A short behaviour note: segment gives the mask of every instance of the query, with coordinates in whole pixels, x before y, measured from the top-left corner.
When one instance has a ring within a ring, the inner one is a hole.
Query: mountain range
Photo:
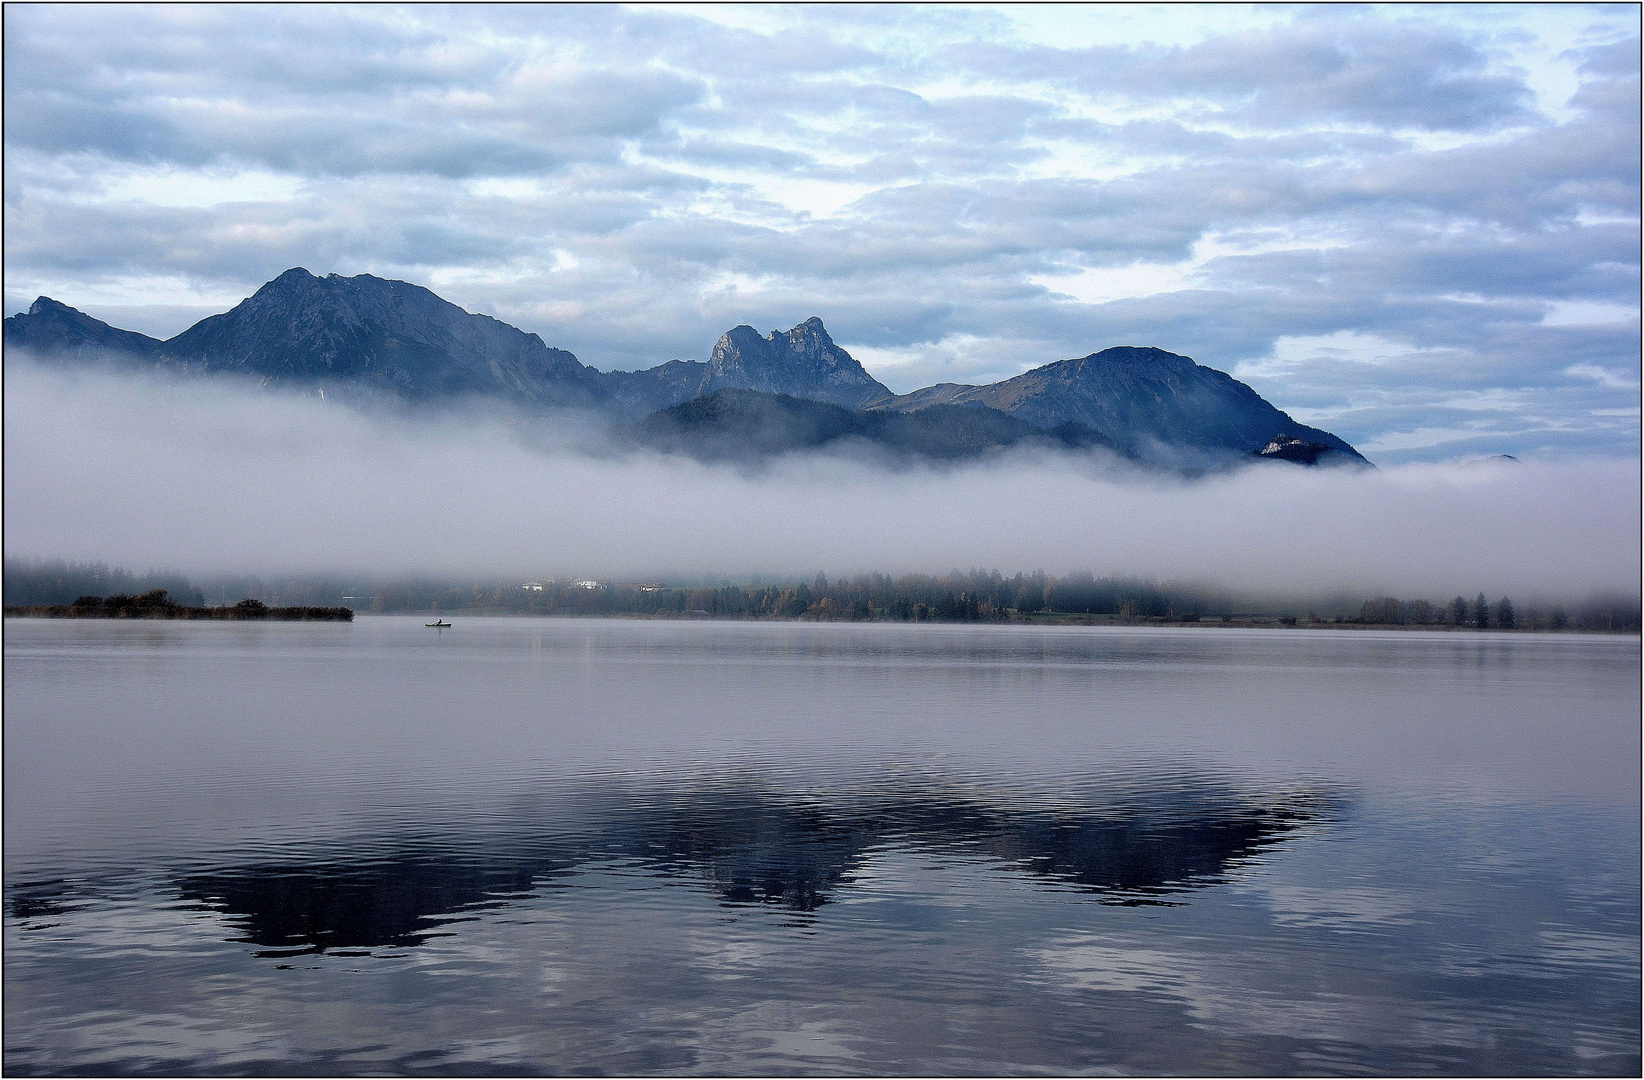
[[[631,435],[656,447],[710,457],[765,455],[853,440],[915,456],[951,459],[1032,443],[1073,448],[1101,447],[1137,460],[1175,467],[1200,468],[1265,457],[1301,463],[1366,462],[1355,449],[1331,433],[1300,424],[1232,376],[1158,348],[1118,347],[1056,362],[990,385],[940,384],[898,396],[832,340],[818,317],[765,336],[745,324],[723,334],[705,361],[673,360],[647,370],[602,372],[529,333],[484,315],[470,313],[418,285],[366,275],[318,277],[294,267],[227,312],[215,315],[164,341],[116,328],[45,296],[4,322],[4,346],[55,364],[117,363],[193,375],[240,375],[269,386],[429,404],[479,397],[534,411],[570,408],[606,413]]]
[[[992,408],[943,404],[909,412],[852,410],[839,405],[781,394],[726,387],[647,416],[630,432],[639,441],[659,449],[684,452],[709,460],[748,460],[797,451],[853,444],[892,459],[961,460],[1016,446],[1039,446],[1053,449],[1084,450],[1098,447],[1123,453],[1099,433],[1083,425],[1068,423],[1046,430]]]

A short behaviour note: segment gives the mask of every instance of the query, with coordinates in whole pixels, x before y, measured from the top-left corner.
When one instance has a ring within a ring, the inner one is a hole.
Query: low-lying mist
[[[70,373],[11,362],[5,385],[4,538],[8,555],[93,560],[198,573],[256,572],[531,576],[548,573],[654,579],[723,575],[941,571],[956,567],[1093,572],[1221,583],[1242,590],[1448,596],[1460,593],[1573,596],[1604,590],[1637,596],[1640,564],[1640,469],[1637,462],[1487,463],[1317,470],[1272,463],[1190,481],[1144,473],[1099,456],[1024,451],[964,467],[888,469],[845,453],[781,457],[756,470],[705,465],[687,458],[607,449],[587,417],[534,420],[485,409],[413,417],[216,381],[182,382],[88,370]]]

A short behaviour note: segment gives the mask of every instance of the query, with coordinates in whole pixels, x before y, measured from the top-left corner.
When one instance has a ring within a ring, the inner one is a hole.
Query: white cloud
[[[1639,352],[1636,18],[1612,8],[961,7],[957,8],[323,7],[92,8],[44,5],[7,9],[6,311],[44,294],[84,310],[128,311],[173,333],[210,303],[223,310],[287,267],[408,278],[519,325],[605,369],[701,355],[734,323],[787,326],[813,313],[896,380],[979,381],[1124,342],[1159,345],[1235,374],[1296,416],[1352,418],[1356,440],[1453,425],[1455,394],[1548,388],[1537,423],[1573,451],[1636,455],[1639,429],[1614,411],[1631,405]],[[1527,433],[1520,410],[1503,407],[1495,431]],[[1616,421],[1601,433],[1580,426],[1599,414]]]
[[[1602,386],[1615,389],[1639,389],[1640,381],[1636,372],[1616,371],[1593,364],[1577,364],[1564,369],[1565,374],[1580,378],[1590,379]]]
[[[1127,266],[1084,268],[1068,274],[1043,274],[1030,276],[1028,280],[1082,303],[1104,303],[1114,300],[1144,297],[1193,287],[1197,282],[1196,268],[1189,263],[1167,264],[1137,262]]]
[[[212,207],[227,203],[287,201],[298,196],[305,184],[301,177],[278,174],[263,170],[240,170],[182,169],[163,167],[126,170],[107,176],[99,198],[113,201],[134,200],[169,207]]]
[[[1641,314],[1639,306],[1588,300],[1556,301],[1550,304],[1548,313],[1540,322],[1546,326],[1559,326],[1609,324],[1637,320]]]
[[[1349,365],[1380,366],[1416,358],[1435,363],[1454,362],[1460,358],[1458,350],[1445,348],[1422,348],[1371,333],[1343,329],[1332,334],[1281,336],[1275,341],[1271,353],[1266,357],[1240,363],[1232,372],[1241,379],[1279,378],[1299,370],[1315,370],[1324,365]]]

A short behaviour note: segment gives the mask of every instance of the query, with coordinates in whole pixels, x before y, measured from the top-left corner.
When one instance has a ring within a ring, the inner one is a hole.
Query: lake
[[[5,620],[4,1067],[8,1074],[1027,1073],[1639,1074],[1640,1058],[1640,639],[1631,637],[1410,632],[490,619],[457,617],[448,631],[398,616],[303,624]]]

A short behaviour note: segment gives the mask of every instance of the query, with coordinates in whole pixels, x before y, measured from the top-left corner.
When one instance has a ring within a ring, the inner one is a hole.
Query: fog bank
[[[132,567],[171,566],[192,573],[251,571],[393,574],[578,574],[629,579],[703,575],[938,572],[957,567],[1109,573],[1219,582],[1234,588],[1443,596],[1476,592],[1573,596],[1599,589],[1638,595],[1640,558],[1640,469],[1637,461],[1416,465],[1361,472],[1268,465],[1195,481],[1142,476],[1085,458],[1023,453],[967,468],[887,471],[845,454],[785,458],[754,474],[649,454],[599,456],[584,452],[588,430],[572,417],[544,426],[489,412],[421,420],[362,413],[334,403],[229,385],[35,369],[12,360],[5,371],[5,541],[8,555],[107,561]]]

